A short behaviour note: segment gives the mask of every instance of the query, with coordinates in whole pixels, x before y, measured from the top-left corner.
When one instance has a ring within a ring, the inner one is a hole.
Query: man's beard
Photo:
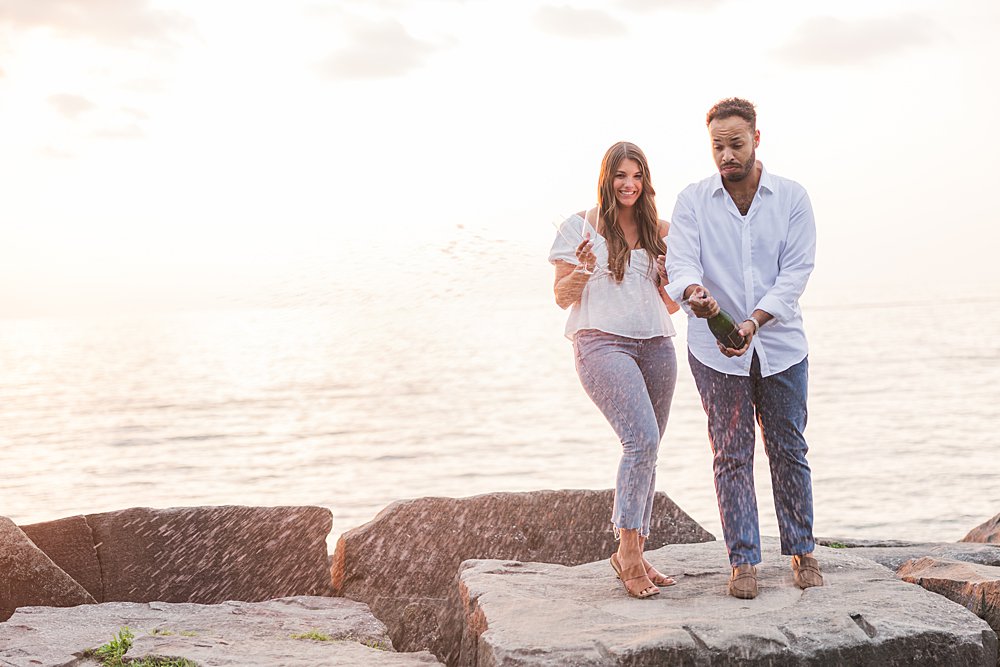
[[[722,174],[723,179],[730,182],[740,182],[750,175],[756,162],[755,150],[753,150],[747,162],[741,165],[742,167],[741,171],[729,174]],[[720,169],[723,167],[728,166],[733,163],[725,163]]]

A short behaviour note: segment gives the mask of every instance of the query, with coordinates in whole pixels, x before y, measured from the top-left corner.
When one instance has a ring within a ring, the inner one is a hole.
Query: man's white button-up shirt
[[[763,377],[782,372],[805,358],[808,351],[799,301],[814,265],[816,238],[815,222],[810,201],[804,188],[794,181],[770,174],[764,169],[757,190],[746,216],[741,215],[718,173],[686,188],[678,195],[668,234],[666,264],[669,283],[665,288],[671,298],[681,304],[685,289],[692,284],[702,284],[737,323],[747,319],[755,309],[761,309],[774,317],[753,339],[750,350],[740,357],[727,358],[719,350],[705,320],[689,316],[687,337],[690,351],[702,363],[720,372],[735,375],[749,375],[753,352],[757,351]]]

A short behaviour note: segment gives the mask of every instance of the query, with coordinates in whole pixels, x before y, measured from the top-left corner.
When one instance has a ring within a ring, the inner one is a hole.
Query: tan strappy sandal
[[[618,577],[621,581],[627,593],[632,597],[639,599],[645,599],[661,593],[658,587],[650,580],[641,562],[635,566],[622,570],[617,559],[617,553],[611,555],[610,562]],[[644,579],[650,584],[635,592],[630,588],[629,583],[638,579]]]
[[[661,587],[673,586],[677,583],[676,580],[669,576],[661,573],[651,565],[646,570],[647,575],[654,586]],[[620,567],[617,562],[617,553],[613,553],[611,557],[611,565],[620,579]]]
[[[672,586],[676,584],[676,580],[669,576],[661,573],[654,567],[651,564],[646,570],[647,575],[655,586],[662,587]]]

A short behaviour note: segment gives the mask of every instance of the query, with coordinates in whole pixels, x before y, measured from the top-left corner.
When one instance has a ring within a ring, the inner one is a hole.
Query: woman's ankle
[[[621,529],[619,536],[618,556],[620,560],[627,561],[630,563],[640,560],[642,556],[642,551],[640,547],[640,542],[639,531],[636,529]]]

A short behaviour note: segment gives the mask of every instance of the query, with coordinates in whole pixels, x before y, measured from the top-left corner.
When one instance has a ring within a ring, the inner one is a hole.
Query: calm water
[[[349,279],[331,271],[323,288],[287,290],[265,306],[75,318],[0,319],[0,513],[22,523],[127,507],[214,504],[312,504],[330,507],[335,517],[332,537],[372,518],[382,507],[400,498],[555,488],[610,488],[619,450],[614,434],[579,386],[568,341],[561,336],[565,314],[552,304],[545,248],[517,249],[498,244],[485,253],[507,261],[481,266],[441,244],[391,284],[359,267]],[[997,424],[1000,419],[1000,340],[982,334],[1000,328],[1000,301],[993,300],[965,319],[931,305],[895,300],[854,304],[808,293],[804,309],[812,346],[809,426],[818,536],[953,540],[1000,510]],[[677,317],[680,381],[659,465],[658,485],[708,530],[720,536],[703,411],[686,364],[684,319]],[[765,456],[758,443],[757,474],[763,533],[776,534]]]

